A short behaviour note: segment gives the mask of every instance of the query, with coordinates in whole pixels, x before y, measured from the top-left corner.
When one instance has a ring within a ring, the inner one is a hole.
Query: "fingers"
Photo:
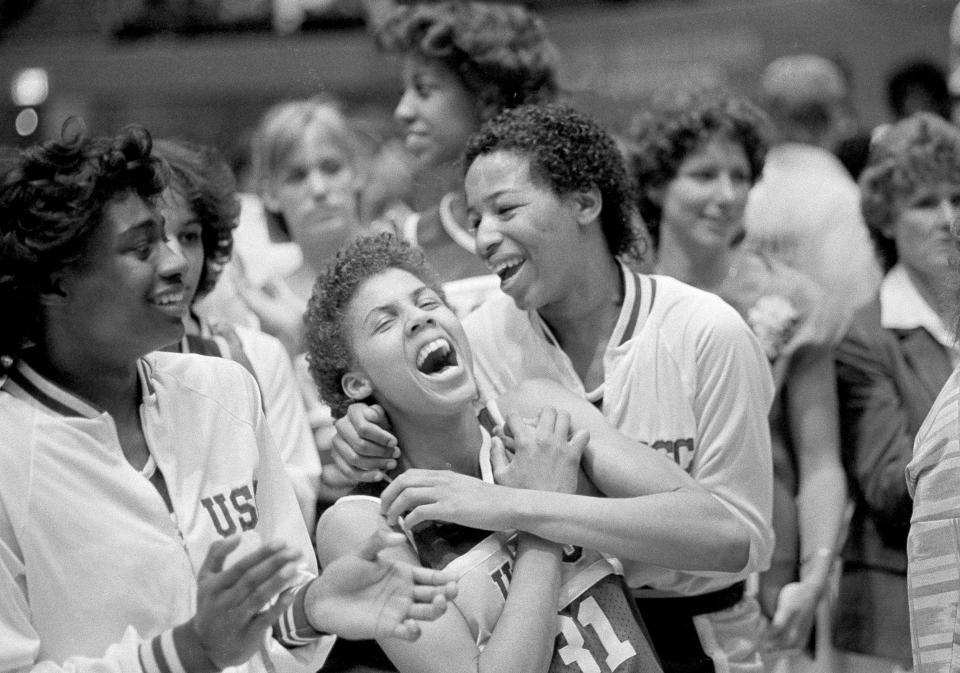
[[[439,509],[435,503],[429,502],[426,504],[418,505],[413,507],[403,515],[403,524],[406,529],[411,531],[416,530],[417,526],[426,522],[442,520]]]
[[[223,590],[236,587],[235,597],[238,602],[250,594],[285,570],[286,579],[291,578],[302,555],[300,550],[290,547],[283,543],[275,541],[262,546],[238,560],[237,562],[214,579],[217,587]]]
[[[388,547],[402,544],[406,542],[405,536],[401,533],[391,531],[381,528],[365,540],[355,552],[356,555],[367,561],[374,561],[377,559],[379,552]]]
[[[559,441],[565,441],[570,437],[571,431],[571,419],[568,412],[562,410],[556,411],[555,409],[554,434]]]
[[[403,516],[408,529],[425,519],[419,517],[411,518],[414,508],[434,503],[436,499],[432,487],[411,486],[403,489],[384,510],[383,504],[381,511],[390,526],[396,525],[399,517]]]
[[[332,447],[331,455],[334,463],[343,474],[355,482],[372,482],[381,480],[385,473],[395,468],[396,462],[392,459],[386,459],[362,458],[355,452],[347,440],[345,440],[338,430],[331,441]]]
[[[452,598],[457,595],[457,585],[454,576],[441,570],[432,570],[429,568],[422,568],[415,566],[411,566],[414,583],[426,587],[438,587],[443,589],[443,595],[448,598]]]
[[[389,422],[385,412],[379,405],[368,405],[361,403],[353,403],[348,409],[346,417],[355,430],[358,437],[366,443],[364,445],[353,447],[362,455],[379,458],[399,457],[398,443],[396,438],[389,431]],[[369,453],[364,448],[368,448],[373,452]]]
[[[557,411],[552,407],[548,406],[543,408],[539,411],[536,431],[538,439],[550,441],[554,434],[557,423]],[[567,437],[564,434],[564,439]]]
[[[506,416],[505,423],[505,434],[519,442],[522,438],[529,437],[534,433],[528,424],[518,412],[511,412]]]
[[[201,579],[206,576],[216,574],[222,571],[225,560],[230,553],[237,548],[241,539],[240,535],[235,535],[228,538],[217,540],[212,543],[202,564],[198,574]]]
[[[390,635],[395,638],[408,641],[415,641],[420,635],[420,627],[414,620],[408,619],[394,627]]]
[[[407,610],[407,618],[423,621],[430,621],[436,619],[444,613],[447,607],[447,601],[443,595],[436,595],[431,602],[417,603],[412,603]]]
[[[395,508],[394,504],[397,498],[403,494],[406,489],[423,486],[429,486],[437,483],[437,479],[440,472],[432,470],[411,469],[398,476],[381,494],[381,514],[388,517],[388,512],[395,512],[395,515],[402,515],[404,510]],[[388,524],[393,525],[397,522],[388,518]]]
[[[586,430],[577,430],[572,436],[568,442],[571,448],[580,456],[590,442],[590,433]]]
[[[498,437],[492,437],[491,442],[490,459],[492,471],[495,476],[503,473],[510,465],[510,458],[504,444],[503,440]]]

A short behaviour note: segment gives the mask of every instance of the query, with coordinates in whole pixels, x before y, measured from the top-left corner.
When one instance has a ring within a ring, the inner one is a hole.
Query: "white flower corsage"
[[[768,295],[759,298],[754,305],[748,310],[747,323],[758,339],[769,361],[774,362],[795,333],[800,321],[800,314],[789,300],[779,295]]]

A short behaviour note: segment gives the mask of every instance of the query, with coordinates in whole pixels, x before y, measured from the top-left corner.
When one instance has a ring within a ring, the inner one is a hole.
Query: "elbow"
[[[715,553],[715,570],[721,572],[740,573],[746,569],[750,561],[752,540],[748,527],[734,516],[728,515],[723,523],[718,527],[716,536],[717,546]]]

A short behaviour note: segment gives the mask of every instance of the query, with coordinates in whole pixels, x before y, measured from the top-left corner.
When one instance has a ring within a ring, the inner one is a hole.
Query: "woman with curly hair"
[[[159,202],[167,236],[188,263],[184,277],[184,335],[170,350],[229,358],[245,366],[259,383],[266,419],[292,483],[308,529],[313,534],[320,491],[320,458],[314,442],[290,357],[279,340],[262,332],[226,322],[212,323],[200,317],[194,309],[195,304],[212,290],[230,258],[239,206],[231,169],[214,149],[182,141],[159,139],[154,144],[154,154],[165,161],[170,173],[170,181]]]
[[[156,352],[182,335],[188,266],[177,245],[168,240],[156,202],[167,182],[147,131],[133,127],[115,138],[90,138],[81,133],[27,149],[0,185],[0,307],[5,319],[0,341],[0,584],[1,670],[137,673],[203,673],[235,666],[237,671],[317,670],[325,649],[320,628],[353,637],[418,637],[417,619],[438,617],[453,589],[440,574],[379,559],[379,550],[404,538],[384,535],[367,540],[356,556],[326,567],[321,578],[296,501],[266,426],[256,382],[242,367],[225,359]]]
[[[467,222],[459,161],[467,139],[484,122],[504,110],[525,104],[550,102],[557,94],[555,49],[548,39],[541,19],[520,5],[448,1],[397,6],[377,30],[377,44],[386,51],[403,55],[403,92],[394,113],[403,130],[405,146],[417,159],[415,211],[400,219],[398,234],[426,251],[428,260],[444,281],[461,281],[446,288],[449,299],[461,314],[473,308],[496,287],[496,280],[474,254],[474,244]]]
[[[491,480],[543,491],[572,492],[578,488],[580,456],[587,443],[630,442],[606,429],[598,411],[553,383],[541,382],[488,401],[478,416],[477,383],[463,326],[447,304],[436,275],[426,267],[421,251],[387,234],[355,241],[319,278],[306,315],[308,352],[312,375],[339,417],[353,401],[364,400],[382,405],[402,443],[410,448],[391,476],[416,473],[442,481],[470,500],[497,490]],[[393,551],[399,559],[456,574],[461,590],[448,617],[425,629],[417,643],[409,648],[387,640],[381,643],[390,661],[378,662],[382,668],[420,673],[468,670],[529,673],[568,670],[568,663],[591,671],[598,660],[619,673],[653,673],[660,670],[623,583],[620,564],[590,549],[568,548],[527,533],[437,524],[405,528],[412,544]],[[317,533],[321,564],[336,559],[384,523],[380,497],[387,482],[362,485],[322,514]],[[543,452],[551,456],[550,469],[523,470],[527,452]],[[352,643],[367,665],[379,650],[374,643]],[[530,428],[520,415],[534,419]],[[549,406],[562,402],[565,411]],[[517,459],[507,460],[507,448]]]
[[[469,221],[475,231],[477,254],[499,278],[502,292],[464,318],[483,399],[493,398],[534,379],[548,379],[597,407],[608,425],[634,442],[628,450],[588,451],[582,463],[587,476],[607,498],[517,491],[467,499],[419,473],[403,473],[384,491],[384,506],[391,521],[402,513],[408,526],[430,519],[483,527],[524,530],[554,541],[600,550],[619,557],[665,671],[761,671],[757,647],[760,613],[755,599],[744,593],[744,579],[767,565],[773,543],[770,522],[772,479],[767,416],[774,393],[769,369],[757,342],[736,312],[719,298],[666,277],[635,274],[622,261],[636,254],[637,232],[632,225],[633,198],[621,154],[613,139],[593,120],[566,107],[524,106],[503,113],[483,126],[467,143],[465,184]],[[384,417],[378,407],[352,405],[338,426],[337,463],[357,479],[370,480],[392,465],[379,458],[402,442],[374,424]],[[699,488],[670,490],[668,484],[691,477]],[[631,483],[642,495],[623,486]]]
[[[880,657],[908,668],[911,664],[907,599],[907,537],[913,505],[903,474],[911,458],[918,429],[960,358],[953,334],[955,278],[950,261],[957,255],[950,229],[960,207],[960,131],[935,115],[922,113],[892,125],[874,140],[860,183],[862,210],[886,271],[877,297],[857,314],[837,353],[843,438],[847,451],[845,460],[855,506],[850,535],[844,551],[845,567],[841,578],[837,644],[851,651]],[[915,486],[921,467],[910,467],[909,478]]]
[[[770,418],[774,465],[773,527],[777,538],[770,570],[761,575],[760,602],[771,623],[767,633],[767,647],[775,649],[799,648],[806,643],[818,602],[825,594],[842,527],[846,489],[840,457],[839,430],[832,347],[842,331],[835,314],[826,311],[823,293],[812,281],[764,255],[740,245],[748,192],[760,175],[767,146],[764,136],[766,121],[761,112],[744,99],[714,90],[685,90],[663,95],[635,120],[630,135],[630,164],[639,187],[638,205],[655,245],[655,270],[722,297],[742,315],[760,341],[772,369],[777,392]]]

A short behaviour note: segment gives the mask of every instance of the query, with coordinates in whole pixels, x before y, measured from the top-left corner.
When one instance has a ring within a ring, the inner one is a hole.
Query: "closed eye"
[[[377,334],[381,333],[389,329],[395,321],[393,316],[384,316],[383,318],[379,319],[375,322],[373,332]]]

